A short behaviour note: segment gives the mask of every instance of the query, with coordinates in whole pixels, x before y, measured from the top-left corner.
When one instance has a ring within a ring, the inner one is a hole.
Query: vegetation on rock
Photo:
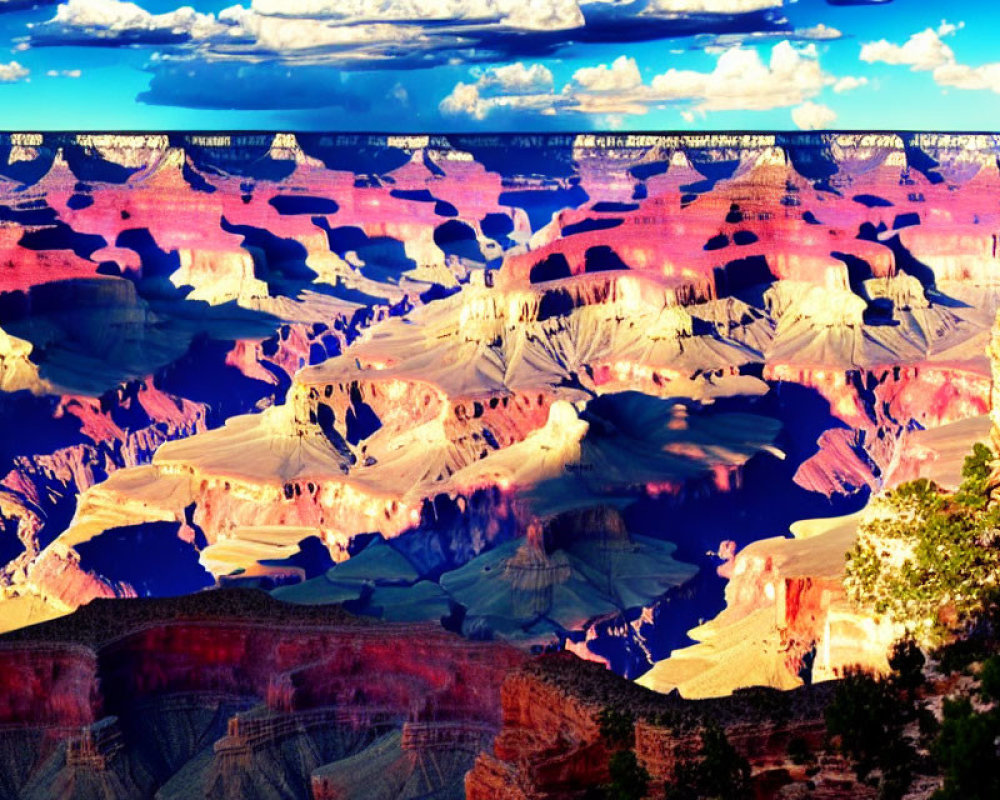
[[[898,800],[904,796],[911,785],[920,757],[910,727],[912,723],[920,720],[922,709],[916,690],[923,684],[923,655],[912,640],[906,639],[897,644],[890,658],[893,671],[889,676],[878,676],[862,670],[850,670],[838,684],[833,698],[825,713],[828,734],[836,741],[838,749],[853,762],[858,779],[878,786],[880,800]]]
[[[989,503],[988,481],[993,453],[984,445],[978,442],[963,466],[963,481],[956,493],[948,493],[932,481],[922,479],[902,484],[874,499],[859,530],[858,541],[847,556],[844,585],[849,597],[859,606],[872,608],[906,627],[923,644],[939,643],[982,611],[988,598],[995,591],[1000,570],[1000,505]]]
[[[1000,673],[1000,656],[994,656],[984,662],[979,672],[979,688],[978,697],[961,696],[945,700],[943,708],[943,720],[939,734],[932,747],[932,752],[943,777],[943,787],[933,795],[933,800],[989,800],[1000,797]]]
[[[750,763],[738,753],[729,742],[724,730],[716,724],[709,724],[701,731],[701,746],[697,753],[682,760],[677,764],[673,781],[666,786],[665,800],[746,800],[753,796],[750,778]]]

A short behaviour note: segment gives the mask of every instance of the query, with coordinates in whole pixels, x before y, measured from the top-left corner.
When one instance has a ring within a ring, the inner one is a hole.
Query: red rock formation
[[[464,748],[490,737],[500,724],[500,683],[526,657],[508,645],[467,641],[436,626],[385,625],[353,618],[343,612],[285,606],[263,595],[239,590],[219,590],[181,599],[108,604],[97,600],[71,617],[24,630],[0,643],[0,726],[14,733],[44,731],[51,739],[70,739],[70,757],[96,770],[111,768],[114,753],[139,745],[135,708],[157,708],[169,715],[173,698],[179,714],[189,705],[211,707],[223,700],[259,703],[254,714],[231,717],[226,735],[216,747],[219,769],[236,768],[241,757],[306,730],[362,726],[376,718],[393,727],[412,721],[403,749]],[[117,714],[130,715],[132,722],[124,731],[106,720]],[[72,644],[71,638],[87,639],[86,644]],[[25,752],[25,760],[45,755]],[[113,740],[110,750],[101,743]]]
[[[98,717],[101,702],[97,658],[92,649],[74,645],[53,643],[30,646],[0,645],[0,725],[65,729],[73,729],[93,723]]]
[[[582,797],[587,789],[609,781],[608,763],[614,749],[602,738],[597,717],[605,708],[637,716],[634,743],[635,754],[652,776],[651,797],[673,778],[678,760],[691,758],[700,745],[700,728],[710,720],[721,726],[737,751],[750,761],[756,798],[777,798],[784,787],[809,780],[802,769],[790,764],[787,753],[791,740],[801,738],[814,753],[825,748],[825,725],[822,712],[830,687],[803,692],[749,692],[717,700],[687,701],[646,691],[621,680],[596,665],[563,653],[531,662],[509,675],[502,688],[503,722],[491,753],[481,753],[466,780],[466,800],[547,800]],[[872,796],[844,774],[844,765],[834,760],[812,777],[827,797]]]

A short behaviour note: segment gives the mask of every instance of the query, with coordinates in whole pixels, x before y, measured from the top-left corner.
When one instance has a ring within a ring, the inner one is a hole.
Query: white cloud
[[[966,26],[963,20],[956,24],[949,23],[943,19],[937,30],[938,35],[943,38],[944,37],[953,34]]]
[[[24,67],[16,61],[12,61],[6,64],[0,63],[0,82],[5,83],[11,83],[20,81],[28,77],[31,71]]]
[[[65,70],[57,70],[51,69],[46,72],[47,77],[56,77],[77,78],[81,77],[82,73],[81,69]]]
[[[654,13],[663,14],[678,13],[695,14],[699,13],[718,14],[736,14],[778,8],[782,7],[782,0],[651,0],[647,7],[646,13]]]
[[[88,40],[107,44],[173,41],[187,46],[186,51],[207,57],[251,60],[271,56],[290,61],[337,62],[391,60],[413,55],[434,60],[444,52],[469,48],[475,40],[464,38],[468,30],[487,38],[492,32],[549,33],[579,28],[586,23],[577,0],[252,0],[249,5],[232,5],[212,15],[186,7],[156,15],[127,0],[66,0],[48,22],[32,26],[34,40],[50,44]]]
[[[829,129],[837,118],[837,114],[827,106],[809,101],[791,110],[792,121],[799,129],[806,130]]]
[[[821,69],[814,44],[801,50],[784,41],[773,46],[768,64],[763,62],[757,50],[736,48],[727,51],[719,57],[715,69],[709,73],[672,69],[653,78],[651,85],[652,94],[661,101],[689,99],[698,101],[698,108],[702,110],[761,110],[798,104],[818,93],[827,82],[828,77]]]
[[[553,107],[551,100],[554,83],[551,71],[542,64],[525,65],[517,62],[512,64],[477,71],[478,80],[474,83],[458,83],[449,95],[440,102],[439,109],[445,114],[455,116],[467,116],[477,120],[484,120],[495,109],[533,110],[542,113],[551,112]]]
[[[698,37],[698,41],[703,43],[703,50],[710,55],[717,55],[732,47],[762,45],[768,42],[775,42],[786,40],[799,42],[806,41],[830,41],[843,38],[843,33],[837,28],[820,23],[811,27],[797,28],[791,31],[756,31],[741,33],[725,33]],[[670,50],[675,55],[684,54],[684,50]]]
[[[440,105],[442,113],[463,114],[481,120],[495,110],[506,108],[531,109],[592,114],[645,114],[651,106],[685,102],[693,103],[691,110],[702,112],[716,110],[760,110],[797,105],[816,95],[834,79],[821,70],[815,45],[798,49],[786,41],[774,45],[766,64],[755,49],[732,48],[720,55],[712,72],[670,69],[644,84],[635,59],[623,55],[610,64],[578,69],[570,82],[557,91],[553,88],[543,92],[487,95],[485,90],[491,87],[485,73],[476,84],[459,83]]]
[[[911,36],[902,46],[884,40],[863,44],[859,59],[868,63],[880,62],[895,65],[908,65],[914,70],[931,70],[938,66],[954,61],[954,54],[950,47],[942,41],[937,31],[929,28]]]
[[[842,38],[843,34],[840,30],[834,27],[820,23],[816,25],[808,28],[796,29],[795,34],[800,38],[806,39],[827,40],[833,40]]]
[[[57,8],[55,16],[45,25],[63,29],[84,32],[96,38],[116,38],[123,34],[156,33],[166,33],[199,39],[218,34],[221,30],[213,14],[200,14],[190,7],[185,7],[163,14],[152,14],[134,3],[117,0],[69,0]]]
[[[496,88],[508,94],[525,94],[549,90],[553,87],[554,81],[551,71],[542,64],[534,64],[527,66],[519,61],[511,64],[493,68],[480,72],[481,80],[480,87]]]
[[[481,58],[480,53],[504,52],[519,50],[521,37],[575,31],[588,25],[584,10],[596,12],[594,19],[610,14],[619,22],[630,21],[637,27],[654,23],[674,24],[688,19],[710,31],[724,25],[731,15],[781,8],[784,0],[245,0],[215,13],[201,13],[188,6],[157,15],[128,0],[65,0],[48,22],[32,25],[32,42],[76,44],[88,40],[103,44],[165,44],[175,49],[164,55],[251,61],[276,58],[289,62],[350,64],[355,61],[407,65],[417,58],[424,65]],[[840,31],[820,25],[791,35],[796,38],[834,38]],[[774,16],[755,26],[767,32],[786,23]]]
[[[943,65],[935,69],[933,73],[933,78],[938,85],[967,90],[988,90],[1000,94],[1000,62],[993,62],[976,67],[956,63]]]
[[[309,18],[265,16],[235,5],[219,13],[219,22],[230,26],[223,29],[224,35],[230,39],[238,41],[248,40],[254,49],[283,54],[293,54],[326,48],[337,49],[367,46],[375,44],[396,44],[421,41],[425,37],[419,26],[404,26],[385,23],[371,23],[350,25],[321,22]],[[220,41],[217,34],[217,42],[225,46],[225,41]]]
[[[594,92],[602,92],[621,91],[633,89],[641,85],[642,79],[635,59],[624,55],[617,57],[610,67],[604,64],[593,67],[586,67],[578,69],[573,76],[573,82],[584,89]]]
[[[833,85],[833,91],[839,94],[851,91],[866,85],[869,83],[868,78],[864,77],[845,76],[836,81]]]
[[[576,28],[584,24],[584,18],[577,0],[374,0],[263,0],[252,0],[251,10],[260,15],[270,17],[299,17],[313,20],[328,19],[339,24],[356,24],[369,22],[434,22],[495,23],[524,30],[559,30]]]
[[[870,63],[878,61],[896,65],[909,65],[912,70],[931,71],[934,81],[941,86],[969,90],[987,90],[1000,93],[1000,62],[992,62],[976,66],[967,65],[958,62],[952,49],[942,41],[942,37],[951,35],[964,27],[964,23],[953,24],[943,21],[937,30],[929,28],[911,36],[902,47],[883,40],[863,45],[860,58]]]
[[[501,23],[524,30],[543,30],[547,31],[572,29],[584,26],[584,16],[578,4],[573,0],[497,0],[497,5],[503,14]]]

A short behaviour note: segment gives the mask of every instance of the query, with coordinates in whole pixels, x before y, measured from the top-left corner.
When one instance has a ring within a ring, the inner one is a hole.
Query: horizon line
[[[111,135],[240,135],[269,134],[363,136],[524,136],[578,136],[589,135],[612,136],[646,135],[657,136],[748,135],[771,135],[804,136],[839,134],[928,134],[969,136],[973,135],[1000,136],[1000,127],[994,130],[978,129],[954,129],[890,128],[855,129],[840,128],[805,130],[734,128],[702,130],[670,129],[643,129],[537,130],[510,131],[506,130],[459,131],[421,130],[404,131],[273,128],[180,128],[174,129],[152,128],[109,129],[103,128],[25,128],[0,130],[0,136],[32,134],[51,135],[67,134],[76,135],[98,134]]]

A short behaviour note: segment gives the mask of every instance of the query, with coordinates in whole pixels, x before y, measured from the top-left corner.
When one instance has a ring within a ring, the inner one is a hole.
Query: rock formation
[[[697,747],[700,727],[712,721],[722,728],[737,751],[750,761],[755,797],[780,797],[779,790],[807,789],[807,781],[817,797],[874,797],[874,790],[855,782],[842,760],[825,755],[810,780],[803,769],[792,764],[787,752],[791,739],[801,739],[810,750],[822,752],[825,733],[822,710],[829,697],[828,687],[793,691],[753,690],[717,700],[688,701],[643,690],[567,653],[535,660],[514,672],[502,686],[503,723],[491,753],[481,753],[465,782],[467,800],[535,800],[583,796],[586,788],[609,782],[609,759],[617,746],[602,736],[598,716],[607,709],[635,716],[634,737],[636,758],[650,772],[652,794],[673,778],[676,763],[683,753]]]
[[[0,639],[0,719],[7,741],[21,741],[21,751],[2,753],[0,783],[18,797],[75,796],[251,797],[308,796],[334,797],[355,768],[386,770],[387,790],[367,797],[407,797],[404,786],[454,792],[477,751],[494,736],[499,724],[499,686],[506,673],[524,659],[518,652],[501,644],[473,643],[429,626],[371,624],[335,610],[285,608],[258,591],[222,590],[175,600],[136,601],[121,613],[108,602],[97,602],[69,617]],[[437,764],[441,771],[421,782],[421,765]]]

